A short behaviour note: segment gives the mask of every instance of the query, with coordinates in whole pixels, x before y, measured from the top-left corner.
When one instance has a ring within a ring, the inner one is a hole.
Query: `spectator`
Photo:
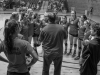
[[[99,63],[100,59],[100,24],[98,23],[94,24],[94,25],[91,31],[91,34],[94,35],[94,39],[90,40],[88,45],[85,47],[84,48],[82,54],[82,56],[80,60],[80,67],[81,65],[80,70],[80,75],[96,75],[97,73],[97,64]]]

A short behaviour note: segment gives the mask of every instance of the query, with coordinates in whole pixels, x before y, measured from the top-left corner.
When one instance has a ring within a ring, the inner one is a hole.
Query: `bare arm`
[[[9,63],[9,61],[3,57],[1,55],[0,57],[0,61],[2,61],[8,63]]]
[[[27,63],[28,67],[30,67],[36,63],[38,59],[38,54],[36,52],[28,42],[27,49],[27,53],[31,55],[32,56],[32,60],[28,65]]]

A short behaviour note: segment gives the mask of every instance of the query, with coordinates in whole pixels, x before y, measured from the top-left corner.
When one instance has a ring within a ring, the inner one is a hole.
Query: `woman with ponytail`
[[[4,52],[9,62],[7,71],[7,75],[30,75],[28,69],[30,67],[34,64],[35,64],[38,59],[38,57],[35,51],[27,41],[23,40],[18,38],[19,28],[19,24],[14,20],[9,20],[6,24],[4,30],[4,41],[2,41],[2,43],[0,45],[0,52]],[[31,62],[32,63],[27,64],[26,62],[26,58],[25,57],[26,53],[29,53],[33,58]]]

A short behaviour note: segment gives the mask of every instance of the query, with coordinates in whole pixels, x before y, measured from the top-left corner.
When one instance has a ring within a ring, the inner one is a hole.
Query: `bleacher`
[[[39,0],[24,0],[27,4],[28,2],[33,4],[37,4]]]

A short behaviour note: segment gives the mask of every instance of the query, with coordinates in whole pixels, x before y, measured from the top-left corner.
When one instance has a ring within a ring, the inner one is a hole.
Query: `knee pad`
[[[77,47],[77,44],[74,44],[74,47]]]
[[[26,56],[30,57],[30,54],[27,53]]]
[[[38,44],[34,43],[34,47],[37,47],[37,45]]]
[[[72,45],[74,44],[69,44]]]
[[[67,46],[67,43],[65,43],[65,46]]]

